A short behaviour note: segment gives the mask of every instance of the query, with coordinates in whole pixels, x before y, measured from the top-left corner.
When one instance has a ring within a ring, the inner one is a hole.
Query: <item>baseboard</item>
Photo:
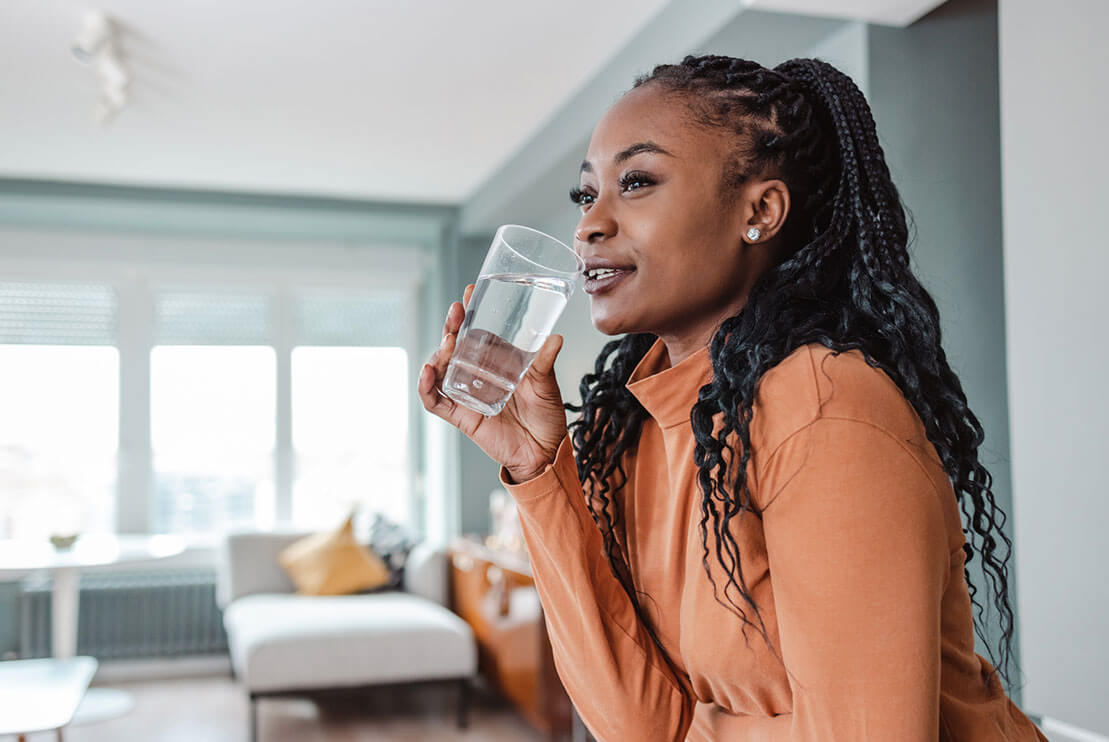
[[[209,656],[130,660],[110,660],[102,661],[94,678],[92,685],[117,682],[172,679],[187,677],[222,676],[230,677],[231,673],[230,657],[224,655]]]

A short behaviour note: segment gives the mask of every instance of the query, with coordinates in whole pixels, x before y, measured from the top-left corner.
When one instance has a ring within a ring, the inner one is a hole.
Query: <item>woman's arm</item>
[[[764,499],[763,521],[783,655],[793,691],[792,741],[829,742],[864,739],[933,742],[939,738],[941,600],[951,570],[942,499],[951,491],[941,491],[925,466],[901,440],[880,427],[860,420],[820,418],[798,431],[779,446],[759,472],[760,499]]]
[[[489,418],[459,405],[442,393],[441,387],[474,286],[469,285],[461,303],[452,304],[445,320],[441,344],[421,370],[417,390],[425,409],[452,424],[501,465],[502,480],[516,498],[537,587],[544,608],[557,670],[584,721],[601,742],[682,742],[691,722],[692,704],[662,655],[638,620],[634,607],[611,571],[602,548],[601,535],[588,512],[568,440],[565,411],[552,366],[562,344],[560,335],[548,338],[500,414]]]
[[[502,481],[516,500],[559,676],[585,724],[600,742],[683,742],[692,720],[693,701],[636,615],[633,605],[612,571],[603,550],[601,534],[589,513],[568,438],[563,439],[554,461],[538,477],[521,484],[511,484],[502,468]]]

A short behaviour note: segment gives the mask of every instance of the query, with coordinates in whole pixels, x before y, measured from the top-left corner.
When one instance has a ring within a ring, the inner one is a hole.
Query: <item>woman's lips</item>
[[[594,295],[604,293],[609,291],[634,272],[635,268],[623,268],[619,269],[609,269],[613,272],[603,278],[592,278],[586,277],[584,283],[584,289],[587,294]]]

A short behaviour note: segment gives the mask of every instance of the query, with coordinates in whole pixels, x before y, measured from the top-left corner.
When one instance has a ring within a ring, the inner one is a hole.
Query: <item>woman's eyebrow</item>
[[[620,164],[636,154],[644,152],[649,152],[661,154],[669,156],[674,156],[653,141],[646,141],[631,145],[614,156],[613,160],[615,164]],[[586,160],[581,163],[580,172],[593,172],[593,168],[590,161]]]

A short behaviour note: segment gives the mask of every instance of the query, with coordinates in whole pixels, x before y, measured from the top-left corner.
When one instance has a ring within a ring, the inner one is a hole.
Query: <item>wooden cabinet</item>
[[[556,674],[541,607],[527,561],[514,554],[490,550],[476,540],[463,538],[451,546],[451,608],[470,625],[477,641],[479,656],[479,670],[487,681],[510,701],[528,721],[551,741],[569,739],[574,720],[572,705]]]

